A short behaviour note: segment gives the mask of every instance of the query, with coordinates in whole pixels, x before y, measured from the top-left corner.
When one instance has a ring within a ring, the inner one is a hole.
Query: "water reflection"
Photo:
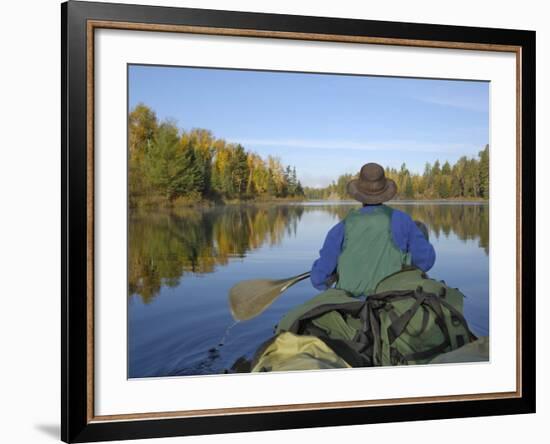
[[[431,233],[436,235],[437,240],[442,235],[448,238],[450,234],[454,234],[461,240],[477,240],[480,247],[484,249],[485,253],[489,255],[489,207],[485,204],[420,204],[409,205],[397,204],[392,206],[410,214],[413,219],[422,221],[427,224],[430,229]]]
[[[145,303],[150,302],[163,286],[176,287],[185,273],[205,274],[214,272],[217,266],[226,265],[231,257],[245,257],[248,252],[266,244],[279,244],[284,235],[295,233],[297,224],[304,209],[297,206],[274,207],[262,206],[229,206],[220,208],[200,210],[182,209],[177,211],[148,213],[133,213],[130,217],[128,231],[129,242],[128,257],[129,294],[139,294]]]
[[[180,209],[176,211],[164,211],[133,213],[129,217],[128,237],[129,241],[128,256],[128,295],[139,295],[144,303],[150,303],[163,287],[177,287],[184,276],[190,273],[198,275],[212,273],[219,267],[227,265],[231,258],[244,258],[250,252],[264,245],[279,245],[285,237],[293,237],[304,212],[321,211],[333,217],[335,222],[343,218],[353,206],[349,204],[330,205],[324,204],[297,204],[293,205],[259,205],[218,207],[209,209]],[[442,236],[447,238],[452,234],[462,241],[475,240],[487,255],[489,251],[489,210],[487,205],[477,204],[429,204],[425,203],[411,204],[397,203],[391,205],[410,214],[413,218],[427,224],[432,235],[438,239]],[[320,245],[311,245],[315,251]]]

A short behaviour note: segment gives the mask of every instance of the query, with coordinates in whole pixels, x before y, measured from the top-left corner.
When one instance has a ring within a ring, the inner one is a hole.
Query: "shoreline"
[[[344,205],[361,204],[353,200],[333,200],[311,199],[281,198],[275,198],[273,199],[260,199],[240,200],[236,199],[216,201],[212,200],[206,200],[191,202],[177,202],[170,204],[166,203],[154,202],[129,207],[129,211],[156,210],[198,209],[204,209],[221,207],[240,206],[288,205],[300,204],[339,205]],[[392,205],[438,204],[489,204],[489,199],[475,198],[454,198],[442,199],[438,199],[407,199],[391,200],[385,203]]]
[[[384,203],[391,204],[397,204],[420,203],[485,203],[489,204],[489,199],[477,198],[438,198],[436,199],[399,199],[391,200]],[[332,200],[312,199],[309,199],[302,201],[305,202],[346,203],[360,203],[352,199],[347,200],[342,199],[340,200]]]

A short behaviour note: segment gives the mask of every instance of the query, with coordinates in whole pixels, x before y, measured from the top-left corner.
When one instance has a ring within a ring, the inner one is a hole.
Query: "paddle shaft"
[[[303,273],[294,277],[288,279],[288,282],[282,287],[280,291],[281,293],[285,291],[291,286],[301,281],[310,277],[311,273],[310,271]]]

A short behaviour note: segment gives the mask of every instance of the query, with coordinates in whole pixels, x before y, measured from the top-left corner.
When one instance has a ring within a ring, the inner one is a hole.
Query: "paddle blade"
[[[287,281],[279,281],[261,279],[251,280],[241,282],[232,287],[229,292],[229,302],[231,313],[235,320],[248,320],[258,315],[271,305],[278,296],[284,291]]]

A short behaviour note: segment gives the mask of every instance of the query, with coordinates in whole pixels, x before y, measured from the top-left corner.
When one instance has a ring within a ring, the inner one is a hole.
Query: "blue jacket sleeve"
[[[412,264],[426,272],[431,269],[435,262],[436,255],[433,247],[420,230],[409,215],[403,212],[394,210],[392,221],[392,229],[394,240],[399,248],[404,251],[411,253]]]
[[[328,287],[326,281],[336,270],[339,256],[340,255],[344,238],[344,223],[340,222],[333,227],[327,234],[325,241],[319,253],[320,257],[314,262],[311,271],[311,282],[314,287],[319,290],[326,290]]]
[[[425,238],[423,234],[413,221],[409,234],[409,250],[411,254],[412,262],[414,265],[426,272],[431,269],[435,262],[435,250],[429,241]]]

